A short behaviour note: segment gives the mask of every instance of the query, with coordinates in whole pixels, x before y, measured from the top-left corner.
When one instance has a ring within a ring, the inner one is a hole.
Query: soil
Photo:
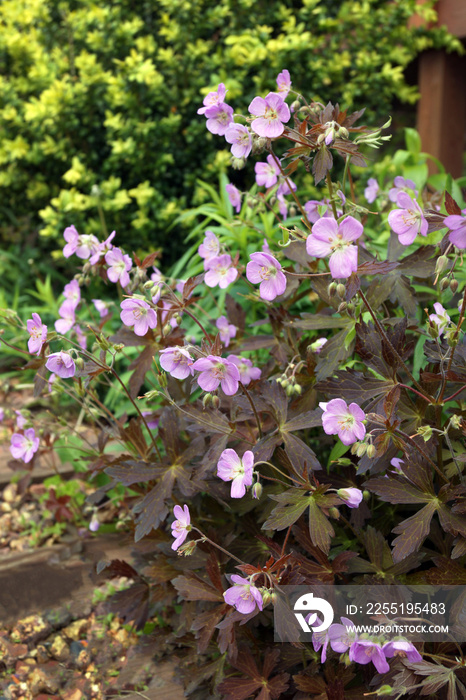
[[[177,657],[164,658],[164,648],[156,627],[150,635],[138,633],[114,614],[109,614],[106,599],[111,591],[129,586],[131,582],[123,577],[101,583],[95,572],[95,564],[101,560],[122,559],[131,564],[131,539],[119,533],[92,534],[69,524],[55,535],[41,537],[41,525],[44,521],[44,506],[40,498],[43,479],[57,472],[46,466],[33,471],[30,485],[11,483],[9,433],[0,423],[0,700],[102,700],[113,697],[135,700],[180,700],[185,697],[182,687],[177,680]],[[20,392],[9,392],[1,408],[21,409],[26,397]],[[57,466],[63,477],[75,476],[71,464]]]

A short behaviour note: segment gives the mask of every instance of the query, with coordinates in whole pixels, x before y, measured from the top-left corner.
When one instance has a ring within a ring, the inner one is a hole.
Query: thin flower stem
[[[115,370],[112,367],[110,370],[112,374],[117,380],[122,387],[126,395],[133,405],[146,428],[150,437],[152,444],[155,449],[158,459],[162,462],[162,458],[158,447],[152,432],[149,428],[146,420],[142,413],[137,404],[131,396],[127,388]]]
[[[291,532],[292,525],[290,525],[287,531],[287,533],[284,541],[282,547],[280,558],[284,556],[286,545],[289,538],[289,536]]]
[[[406,372],[413,383],[422,394],[423,389],[419,383],[415,379],[403,360],[389,339],[377,318],[373,310],[361,289],[360,288],[359,294],[370,314],[378,331],[381,336],[389,346]],[[433,397],[429,397],[429,403],[435,403],[435,399]]]
[[[464,290],[462,306],[460,311],[460,315],[456,329],[453,336],[453,340],[457,341],[458,336],[460,329],[465,317],[466,309],[466,286]],[[451,368],[456,347],[456,342],[452,347],[448,365],[447,368],[447,374],[451,369]],[[443,382],[439,396],[439,401],[442,401],[446,386],[446,376],[443,381]]]
[[[444,403],[446,403],[451,400],[466,389],[466,385],[463,385],[462,387],[453,394],[450,396],[444,399]]]
[[[279,169],[281,174],[284,179],[297,206],[301,212],[305,221],[306,226],[311,230],[312,226],[309,220],[306,212],[291,186],[291,182],[286,175],[284,170],[281,165],[280,161],[271,148],[270,147],[270,152],[276,163]]]
[[[210,338],[210,336],[205,329],[199,320],[186,308],[184,308],[183,311],[185,313],[194,321],[195,321],[202,331],[206,339],[212,348],[213,343]]]
[[[314,277],[327,276],[331,275],[331,272],[319,273],[293,273],[286,270],[284,271],[285,275],[288,275],[300,278],[310,278]]]
[[[258,414],[253,400],[249,392],[245,386],[242,382],[239,382],[239,386],[240,385],[250,404],[254,414],[258,430],[259,435],[259,439],[262,439],[262,431],[260,422]]]
[[[398,386],[402,387],[415,393],[420,397],[429,403],[430,403],[430,399],[423,394],[419,392],[415,389],[409,386],[402,383],[399,383]]]
[[[396,429],[394,432],[394,434],[398,435],[409,441],[422,456],[429,462],[436,472],[441,478],[445,483],[450,483],[443,473],[435,463],[413,439],[405,433],[400,430]]]
[[[302,487],[303,483],[283,472],[274,465],[267,461],[262,461],[262,460],[255,463],[254,466],[255,467],[261,464],[267,465],[274,469],[283,476],[300,485]],[[264,477],[262,478],[266,478],[268,477]]]
[[[350,169],[348,163],[348,178],[350,186],[350,189],[352,201],[354,204],[356,201],[354,189],[354,185]],[[349,164],[350,159],[347,155],[347,160]]]
[[[336,205],[333,198],[333,187],[331,179],[330,173],[328,170],[326,177],[327,186],[329,191],[330,198],[331,204],[332,209],[335,220],[338,220]]]
[[[210,543],[210,544],[218,549],[231,558],[243,565],[247,564],[246,563],[234,555],[217,544],[209,538],[201,531],[197,528],[191,525],[191,529],[197,532],[202,536],[203,540]]]

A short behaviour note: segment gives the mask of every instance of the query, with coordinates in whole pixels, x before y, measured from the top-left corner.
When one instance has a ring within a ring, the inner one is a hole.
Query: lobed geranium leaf
[[[288,527],[297,521],[309,505],[312,498],[307,492],[297,488],[291,488],[280,494],[271,494],[269,497],[273,500],[277,501],[279,505],[275,507],[267,520],[262,527],[264,529],[282,530]]]
[[[130,442],[138,452],[141,457],[143,458],[147,456],[149,452],[149,448],[139,422],[139,419],[131,418],[127,428],[120,425],[118,425],[121,437],[125,442]]]
[[[149,616],[150,588],[148,584],[142,580],[138,580],[129,588],[118,592],[112,595],[106,605],[111,612],[117,613],[119,617],[123,618],[125,623],[133,622],[136,630],[142,630]]]
[[[319,357],[315,370],[317,382],[321,382],[329,376],[334,373],[338,366],[342,364],[351,354],[353,349],[353,341],[347,347],[345,342],[350,329],[346,328],[332,337],[323,347],[318,357]]]
[[[429,533],[431,520],[437,508],[437,504],[432,501],[414,515],[402,522],[393,529],[392,532],[399,535],[393,542],[392,556],[395,563],[400,562],[413,552],[417,551]]]
[[[138,395],[145,378],[145,376],[152,366],[154,356],[157,350],[157,346],[154,344],[148,344],[136,359],[133,360],[128,368],[129,371],[134,370],[128,382],[128,388],[131,398],[135,399]]]
[[[126,486],[129,486],[136,483],[142,483],[154,480],[161,476],[165,470],[161,467],[157,467],[153,464],[136,460],[131,459],[112,463],[110,467],[104,469],[105,473],[114,478]]]
[[[314,180],[316,185],[322,180],[326,177],[328,171],[332,168],[333,162],[333,158],[331,153],[323,143],[315,155],[312,166],[312,172],[314,176]]]
[[[309,500],[309,531],[312,542],[322,551],[328,554],[329,550],[330,550],[331,540],[335,533],[331,524],[320,508],[315,498],[312,496]]]
[[[394,382],[390,380],[383,381],[374,377],[366,377],[362,373],[351,369],[339,370],[335,372],[333,377],[320,382],[316,385],[316,389],[320,391],[330,398],[337,398],[343,396],[348,403],[355,402],[360,405],[373,398],[385,395],[395,386]]]
[[[454,215],[461,216],[461,209],[454,199],[452,197],[448,191],[445,191],[445,209],[449,215]]]
[[[284,431],[284,425],[280,432],[284,443],[286,452],[295,470],[299,474],[303,474],[305,467],[308,471],[322,469],[321,465],[312,449],[302,440],[294,434]]]
[[[224,603],[223,594],[216,589],[216,588],[193,572],[188,572],[187,574],[179,576],[172,580],[173,585],[182,599],[193,601],[200,600]]]
[[[395,504],[401,504],[426,503],[432,500],[432,494],[429,492],[426,493],[409,483],[408,481],[399,479],[396,477],[377,477],[364,482],[364,487],[370,491],[377,494],[381,500]]]
[[[398,267],[399,263],[394,261],[394,262],[374,260],[372,261],[367,261],[358,266],[357,272],[359,276],[360,275],[368,274],[385,275],[392,270]],[[379,284],[382,280],[378,279]]]
[[[379,374],[388,379],[393,379],[394,371],[381,355],[381,339],[379,334],[372,323],[367,324],[359,321],[355,326],[356,330],[356,343],[355,350],[366,365],[376,370]]]
[[[135,520],[136,524],[135,537],[136,543],[153,529],[157,529],[167,516],[169,512],[165,502],[171,495],[175,479],[175,475],[169,470],[163,477],[161,481],[142,499],[135,504],[133,511],[136,516]]]
[[[214,633],[217,625],[227,610],[229,606],[225,603],[197,615],[191,627],[192,631],[196,632],[197,647],[198,653],[203,653],[206,651]]]

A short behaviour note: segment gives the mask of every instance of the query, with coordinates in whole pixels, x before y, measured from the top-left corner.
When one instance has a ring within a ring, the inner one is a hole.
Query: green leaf
[[[411,128],[405,128],[405,138],[406,146],[407,150],[414,154],[419,154],[421,151],[421,139],[419,133],[415,129]]]

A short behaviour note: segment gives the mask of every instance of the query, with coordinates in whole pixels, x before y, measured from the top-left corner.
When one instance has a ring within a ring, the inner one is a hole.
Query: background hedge
[[[416,88],[407,84],[402,70],[421,50],[434,46],[458,46],[445,30],[407,29],[407,22],[415,7],[415,0],[366,0],[362,2],[327,0],[112,0],[2,0],[0,11],[0,230],[3,247],[16,244],[19,253],[27,242],[31,266],[40,253],[31,247],[37,234],[49,241],[45,248],[54,249],[66,225],[75,224],[80,232],[101,235],[116,228],[119,243],[136,250],[165,246],[168,262],[176,259],[179,238],[166,231],[183,208],[192,205],[197,177],[212,182],[230,159],[220,140],[206,133],[204,118],[195,114],[205,94],[223,81],[229,89],[228,98],[245,109],[255,94],[274,89],[276,73],[287,67],[296,83],[317,99],[337,101],[353,110],[366,105],[369,123],[388,116],[395,100],[410,104],[418,98]]]

